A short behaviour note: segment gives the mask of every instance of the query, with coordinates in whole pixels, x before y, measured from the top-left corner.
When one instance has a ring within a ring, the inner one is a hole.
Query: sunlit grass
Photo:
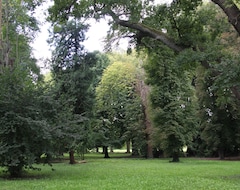
[[[132,189],[130,190],[141,189],[145,190],[156,189],[182,189],[186,190],[201,189],[208,190],[221,189],[239,189],[240,185],[240,161],[234,161],[199,160],[199,159],[182,158],[180,163],[169,163],[169,159],[154,159],[150,160],[127,158],[119,158],[103,159],[103,154],[87,154],[86,159],[87,163],[73,165],[69,165],[67,161],[63,163],[57,163],[53,165],[54,170],[53,172],[49,166],[41,166],[42,170],[41,172],[33,171],[30,172],[31,178],[26,179],[10,180],[4,178],[0,178],[0,190],[67,190],[65,189],[73,190],[85,189],[88,190],[125,190]],[[125,154],[111,154],[112,157],[129,156]],[[2,177],[5,174],[1,173]]]

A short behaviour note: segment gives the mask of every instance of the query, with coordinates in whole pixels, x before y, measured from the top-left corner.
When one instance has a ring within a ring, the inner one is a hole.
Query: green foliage
[[[36,63],[36,59],[32,55],[32,49],[30,45],[36,34],[39,29],[37,23],[38,25],[36,18],[29,13],[34,9],[33,7],[29,8],[29,5],[34,2],[22,1],[10,1],[4,0],[2,3],[2,7],[3,17],[1,25],[2,25],[1,38],[0,65],[7,66],[12,66],[16,64],[20,64],[32,72],[32,76],[39,79],[40,77],[39,72],[40,74],[40,70]],[[41,0],[37,3],[40,4]]]
[[[236,152],[239,146],[239,111],[238,107],[239,103],[233,96],[230,89],[233,85],[230,81],[234,81],[236,88],[239,84],[236,82],[239,81],[234,73],[238,73],[238,69],[235,68],[231,75],[225,78],[223,73],[221,77],[217,78],[216,80],[212,77],[213,73],[211,72],[207,72],[203,69],[198,69],[197,86],[197,94],[199,99],[200,107],[201,129],[201,137],[206,144],[205,146],[205,150],[199,150],[203,152],[209,149],[210,150],[209,154],[211,155],[218,152],[220,157],[223,159],[225,155],[230,154]],[[224,67],[224,62],[216,66],[219,70],[218,71],[229,69],[230,66]],[[204,148],[204,143],[202,145]]]
[[[0,165],[6,167],[11,176],[16,177],[21,175],[23,168],[33,168],[33,164],[39,160],[44,153],[47,159],[50,151],[49,142],[51,135],[49,131],[49,126],[46,120],[43,116],[40,104],[42,100],[41,89],[34,83],[24,68],[20,66],[13,69],[6,68],[3,73],[0,74],[0,124]]]
[[[72,68],[75,66],[80,65],[85,54],[84,46],[82,44],[85,39],[85,31],[86,33],[88,27],[80,22],[76,20],[72,20],[67,22],[60,25],[61,24],[55,24],[53,30],[51,38],[49,41],[53,47],[54,45],[55,49],[53,52],[53,69],[57,72],[68,68]]]
[[[33,164],[40,161],[43,156],[48,163],[51,152],[50,141],[51,137],[48,120],[44,116],[44,109],[40,103],[44,101],[43,90],[40,83],[41,79],[40,70],[36,64],[36,60],[32,56],[30,42],[33,40],[35,33],[38,29],[36,18],[29,13],[34,10],[35,1],[6,1],[1,1],[2,5],[1,41],[0,62],[0,134],[0,165],[5,167],[12,177],[18,177],[21,175],[24,168],[34,169]]]
[[[53,53],[52,74],[53,72],[53,95],[60,106],[58,106],[59,112],[57,115],[58,120],[55,120],[55,124],[59,132],[56,137],[55,146],[57,152],[63,152],[65,149],[70,150],[76,150],[84,153],[86,148],[94,145],[91,126],[94,120],[93,117],[93,108],[95,97],[95,89],[101,77],[103,70],[108,64],[109,61],[106,56],[99,52],[87,53],[86,52],[82,43],[85,39],[85,33],[87,29],[87,26],[76,20],[71,20],[60,24],[55,24],[52,36],[49,42],[56,47]]]
[[[150,96],[150,100],[152,105],[153,119],[153,123],[155,127],[153,135],[153,140],[158,148],[164,150],[165,154],[173,157],[173,161],[177,161],[184,145],[190,146],[194,136],[196,135],[196,119],[194,108],[195,104],[194,100],[193,91],[190,81],[191,80],[190,75],[188,76],[186,72],[182,74],[175,64],[175,56],[170,56],[171,52],[167,49],[163,49],[156,54],[149,52],[149,62],[145,65],[145,69],[147,74],[147,81],[151,86],[152,88]]]
[[[190,97],[195,100],[192,95],[192,90],[190,86],[190,77],[199,64],[208,69],[202,83],[204,87],[197,92],[202,95],[199,99],[202,115],[202,121],[206,127],[209,123],[209,130],[205,134],[205,139],[213,139],[211,145],[215,148],[214,142],[218,142],[221,136],[220,131],[224,131],[228,135],[233,133],[238,134],[233,128],[224,129],[223,125],[230,123],[234,126],[239,117],[239,75],[238,58],[229,56],[234,54],[238,55],[238,40],[226,17],[219,8],[209,2],[204,2],[201,0],[177,0],[168,5],[157,5],[152,3],[152,1],[118,1],[114,0],[102,1],[69,1],[63,2],[55,0],[55,4],[50,10],[50,18],[54,21],[58,21],[62,22],[73,17],[78,18],[93,18],[98,19],[110,16],[109,22],[110,28],[107,38],[109,46],[116,40],[122,37],[132,37],[130,42],[137,46],[140,50],[143,44],[145,48],[148,48],[149,62],[146,67],[148,75],[147,82],[153,86],[152,93],[152,100],[155,113],[158,113],[161,118],[156,120],[162,124],[167,123],[174,128],[180,128],[184,125],[189,126],[196,121],[191,120],[187,125],[184,121],[184,114],[189,115],[190,119],[194,109],[193,102],[188,102],[186,97]],[[178,55],[162,45],[158,40],[172,48],[174,44],[181,50]],[[179,147],[190,140],[183,140],[189,135],[176,135],[178,140]],[[215,115],[210,120],[214,121],[214,125],[209,121],[204,105]],[[180,109],[178,105],[186,105],[189,103],[188,109]],[[217,139],[213,138],[215,132],[215,126],[217,130]],[[181,129],[179,134],[186,133]],[[163,60],[166,60],[167,64],[163,64]],[[174,65],[178,62],[178,68]],[[106,99],[111,98],[106,95]],[[192,80],[194,86],[195,80]],[[185,73],[186,69],[189,73]],[[212,92],[213,96],[209,96]],[[121,98],[123,94],[119,94]],[[162,138],[167,136],[164,134]],[[237,146],[234,141],[234,146]]]
[[[104,71],[102,79],[96,90],[96,97],[97,103],[96,107],[97,111],[101,117],[102,122],[97,130],[102,131],[102,139],[100,139],[101,143],[108,146],[113,145],[122,145],[125,141],[139,137],[142,140],[135,139],[136,145],[135,143],[136,148],[141,148],[139,142],[143,142],[142,138],[143,138],[142,118],[142,113],[141,102],[139,97],[136,92],[135,88],[137,80],[137,71],[136,67],[134,63],[126,62],[114,62]]]

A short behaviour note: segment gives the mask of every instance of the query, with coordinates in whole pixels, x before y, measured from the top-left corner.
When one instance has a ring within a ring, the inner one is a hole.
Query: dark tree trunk
[[[110,158],[108,152],[108,147],[107,146],[103,146],[104,159],[105,158]]]
[[[130,141],[129,139],[126,143],[126,150],[127,148],[126,153],[130,153]]]
[[[98,154],[99,150],[99,147],[96,147],[96,151]]]
[[[212,0],[215,4],[219,5],[219,6],[224,12],[227,15],[228,19],[228,20],[238,33],[240,36],[240,11],[238,7],[236,5],[232,0]]]
[[[70,161],[69,164],[75,164],[76,162],[75,161],[74,154],[74,150],[70,150],[69,153],[69,157]]]
[[[179,162],[180,161],[179,158],[179,154],[176,152],[174,152],[172,156],[172,161],[170,162]]]
[[[8,172],[10,173],[10,177],[13,178],[17,178],[22,177],[23,166],[11,166],[9,167],[8,168]]]

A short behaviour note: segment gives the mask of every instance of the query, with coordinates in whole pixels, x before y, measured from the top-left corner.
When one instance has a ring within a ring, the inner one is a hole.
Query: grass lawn
[[[89,154],[86,158],[87,163],[78,164],[74,165],[70,165],[66,162],[62,163],[56,163],[52,166],[56,171],[52,171],[49,166],[39,166],[43,169],[40,172],[36,171],[29,171],[30,178],[10,180],[2,177],[6,174],[0,171],[0,190],[82,190],[152,190],[163,189],[184,190],[192,190],[196,189],[207,190],[223,190],[240,189],[240,161],[227,161],[205,160],[186,158],[182,158],[180,163],[169,163],[169,159],[154,159],[148,160],[144,159],[122,158],[101,159],[103,155]]]

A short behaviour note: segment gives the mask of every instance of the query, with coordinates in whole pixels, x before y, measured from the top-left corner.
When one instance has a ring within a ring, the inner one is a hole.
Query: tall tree
[[[100,79],[101,73],[108,63],[108,59],[99,52],[87,53],[84,49],[82,43],[85,39],[85,33],[87,29],[87,26],[79,23],[75,20],[72,20],[64,24],[55,24],[51,43],[55,45],[55,49],[53,53],[53,62],[52,66],[53,78],[55,82],[55,86],[58,88],[57,93],[59,97],[66,100],[63,102],[68,102],[69,106],[73,106],[72,115],[85,118],[83,122],[75,125],[66,125],[65,133],[70,139],[65,141],[69,150],[70,158],[70,163],[74,163],[74,152],[80,145],[82,149],[86,148],[91,129],[90,127],[91,119],[93,112],[93,108],[95,92],[95,88]]]
[[[104,72],[102,79],[96,91],[97,95],[97,109],[102,120],[104,125],[101,126],[99,130],[104,131],[102,140],[102,144],[106,147],[111,146],[122,146],[124,142],[125,142],[131,139],[133,143],[133,149],[136,150],[133,154],[138,154],[138,150],[142,145],[140,144],[144,142],[144,131],[142,115],[141,103],[139,95],[136,92],[136,66],[134,66],[134,63],[122,62],[115,62],[108,67]]]
[[[193,94],[194,92],[191,86],[191,78],[178,67],[175,62],[175,56],[169,49],[165,49],[165,51],[161,50],[157,54],[156,51],[149,53],[149,62],[145,66],[147,77],[147,81],[151,86],[151,91],[150,98],[152,106],[154,130],[153,136],[153,140],[156,147],[164,151],[165,154],[172,157],[172,162],[178,162],[183,148],[185,146],[191,146],[191,143],[196,132],[196,112],[194,112],[195,105],[193,99]]]
[[[1,117],[0,126],[1,130],[0,135],[0,165],[6,167],[11,176],[16,177],[20,176],[24,168],[34,168],[33,164],[38,162],[41,156],[45,155],[48,159],[50,154],[50,148],[49,143],[51,136],[48,128],[49,124],[42,114],[42,109],[40,105],[43,98],[40,83],[41,79],[39,67],[36,66],[36,60],[32,57],[30,43],[33,39],[35,33],[38,29],[36,19],[30,14],[34,9],[35,7],[30,6],[29,2],[33,5],[31,1],[13,1],[3,0],[1,3],[1,46],[0,69],[1,90],[0,95],[0,107]]]
[[[62,103],[66,103],[68,107],[73,107],[72,113],[66,119],[74,118],[75,113],[79,115],[83,114],[83,106],[80,106],[82,99],[77,97],[83,94],[78,90],[83,90],[81,86],[76,85],[84,85],[79,77],[84,78],[85,73],[81,74],[80,68],[84,69],[85,67],[82,62],[85,52],[82,43],[86,37],[84,33],[87,29],[86,25],[78,24],[75,19],[63,24],[57,24],[54,26],[52,36],[49,42],[56,46],[53,52],[53,60],[52,64],[53,78],[55,82],[55,86],[58,88],[56,92],[59,95],[55,98],[58,98]],[[70,165],[75,163],[74,155],[75,149],[82,139],[79,139],[80,135],[75,135],[75,133],[82,132],[81,128],[83,129],[77,121],[75,125],[71,125],[71,122],[69,122],[60,125],[62,126],[61,130],[64,136],[68,137],[68,141],[65,141],[66,147],[69,151],[70,161]]]

